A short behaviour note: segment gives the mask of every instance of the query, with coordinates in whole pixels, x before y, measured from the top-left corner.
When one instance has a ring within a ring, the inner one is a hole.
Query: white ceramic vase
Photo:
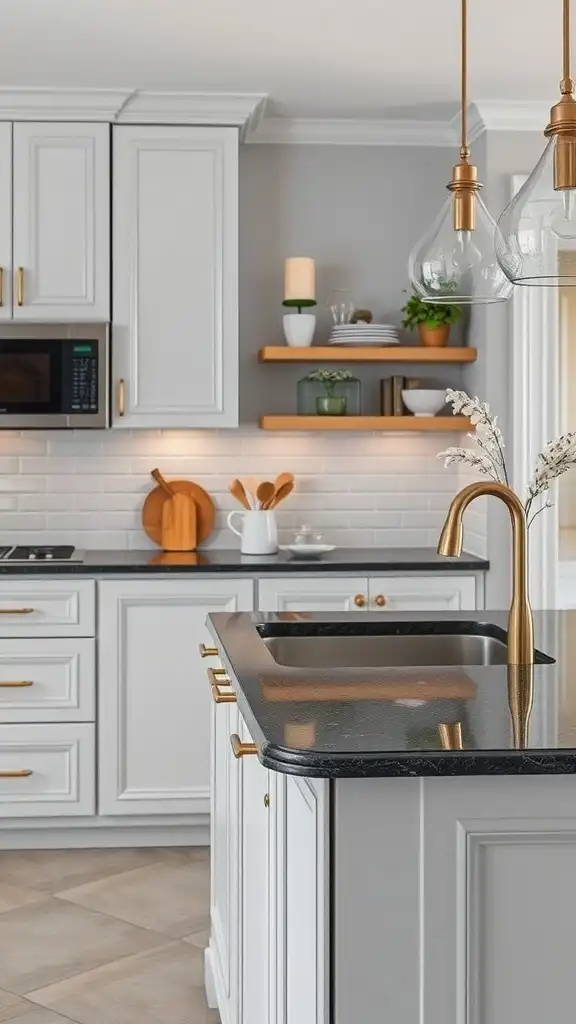
[[[278,553],[278,531],[275,513],[271,510],[233,510],[227,517],[228,526],[235,534],[241,538],[241,553],[252,555],[269,555]],[[233,522],[234,516],[240,516],[242,520],[241,528],[237,529]]]
[[[291,313],[283,315],[283,323],[284,333],[288,346],[293,347],[309,347],[312,343],[316,322],[316,315],[308,313]]]

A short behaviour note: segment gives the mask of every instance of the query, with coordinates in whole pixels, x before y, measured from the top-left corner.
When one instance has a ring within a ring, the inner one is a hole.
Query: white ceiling
[[[389,108],[429,105],[436,115],[440,105],[456,100],[459,86],[459,0],[296,0],[91,0],[0,0],[0,86],[129,87],[159,89],[232,91],[269,93],[273,113],[313,117],[385,117]],[[560,72],[561,0],[470,0],[470,96],[477,100],[555,100]],[[430,116],[423,108],[419,117]]]

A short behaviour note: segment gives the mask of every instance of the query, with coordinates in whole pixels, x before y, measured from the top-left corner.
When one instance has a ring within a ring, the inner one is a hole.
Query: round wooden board
[[[170,485],[176,492],[189,494],[194,500],[197,510],[197,543],[199,544],[208,538],[214,529],[216,511],[215,506],[210,496],[202,487],[188,480],[169,480]],[[148,495],[144,503],[142,514],[143,527],[149,538],[161,547],[161,535],[162,507],[169,496],[163,488],[157,486]]]

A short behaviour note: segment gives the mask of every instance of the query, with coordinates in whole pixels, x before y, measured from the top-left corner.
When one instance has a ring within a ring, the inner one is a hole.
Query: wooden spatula
[[[239,479],[234,479],[231,483],[229,489],[230,493],[235,497],[246,510],[250,510],[250,504],[247,498],[244,487]]]

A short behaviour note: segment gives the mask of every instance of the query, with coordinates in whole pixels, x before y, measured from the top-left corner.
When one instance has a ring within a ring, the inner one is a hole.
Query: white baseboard
[[[52,818],[31,820],[29,824],[24,824],[21,818],[11,821],[3,820],[0,829],[0,850],[68,849],[186,846],[208,846],[210,841],[209,824],[204,815],[198,818],[158,820],[154,818],[132,820],[124,818],[116,820],[104,819],[84,819],[74,822]]]
[[[212,952],[209,946],[204,950],[204,963],[205,987],[207,1002],[210,1009],[218,1009],[218,1003],[214,972],[212,962]]]

